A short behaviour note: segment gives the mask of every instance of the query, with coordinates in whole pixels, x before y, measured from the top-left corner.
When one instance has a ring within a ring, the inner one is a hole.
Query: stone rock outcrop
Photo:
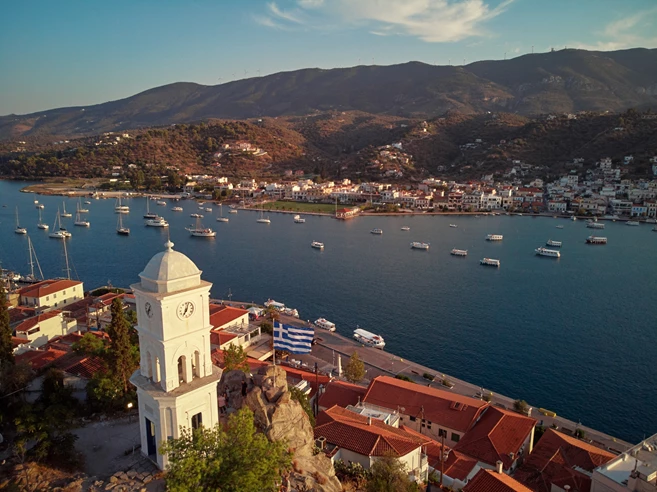
[[[223,374],[219,386],[219,393],[229,390],[229,407],[236,410],[245,406],[253,411],[256,426],[272,441],[285,440],[293,454],[293,469],[287,477],[288,490],[300,492],[339,492],[343,489],[336,475],[331,461],[324,453],[314,454],[314,432],[309,419],[299,402],[292,399],[287,387],[286,372],[279,366],[267,366],[261,368],[251,379],[241,371],[230,371]],[[247,395],[242,397],[241,390],[243,382],[247,382]]]

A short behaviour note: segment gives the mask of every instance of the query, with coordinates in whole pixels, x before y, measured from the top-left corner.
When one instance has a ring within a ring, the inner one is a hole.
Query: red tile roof
[[[221,309],[211,309],[210,322],[213,327],[218,328],[226,325],[233,321],[234,321],[245,315],[249,316],[248,315],[248,311],[228,306],[220,306]]]
[[[477,460],[452,449],[449,453],[447,460],[445,463],[445,475],[461,481],[465,481],[477,464]]]
[[[100,357],[86,356],[63,357],[55,362],[55,366],[67,373],[86,379],[91,379],[95,373],[105,371],[106,367],[104,362]]]
[[[13,348],[17,348],[19,345],[23,344],[28,343],[28,340],[26,339],[21,338],[12,336],[11,339]]]
[[[17,363],[28,363],[33,369],[37,371],[46,367],[61,357],[65,356],[68,352],[54,349],[49,349],[47,350],[31,350],[16,356],[15,359]]]
[[[18,306],[9,310],[10,325],[12,325],[27,318],[36,315],[36,309],[22,306]]]
[[[387,454],[392,454],[398,457],[408,454],[422,445],[421,440],[402,430],[389,426],[377,419],[371,419],[342,408],[337,405],[318,414],[314,432],[315,438],[325,437],[327,442],[365,456],[383,456]]]
[[[75,286],[82,285],[82,282],[69,280],[46,280],[18,290],[20,295],[26,297],[41,298],[47,295]]]
[[[335,380],[327,384],[324,392],[319,399],[319,406],[323,408],[330,408],[336,405],[345,408],[349,405],[355,405],[362,400],[368,388],[353,384]]]
[[[592,472],[595,468],[606,463],[615,457],[613,454],[570,436],[563,434],[552,429],[548,429],[542,437],[523,465],[516,471],[515,478],[538,492],[550,492],[552,483],[563,489],[565,485],[570,485],[571,490],[577,490],[581,492],[589,492],[591,487],[591,478],[586,474],[576,470],[576,467]]]
[[[215,341],[218,337],[219,344],[218,342],[218,345],[222,345],[236,338],[237,334],[232,333],[228,333],[221,331],[215,331],[210,333],[212,338],[212,335],[216,335]]]
[[[37,326],[40,323],[47,320],[60,315],[62,312],[59,310],[54,310],[46,313],[35,316],[24,321],[18,325],[15,329],[16,333],[22,332],[26,332]]]
[[[45,348],[52,348],[68,352],[72,352],[72,345],[77,342],[83,338],[83,334],[73,333],[69,334],[55,337],[48,341]]]
[[[463,489],[463,492],[532,492],[531,490],[511,477],[505,474],[501,474],[487,469],[481,469],[466,485]]]
[[[394,410],[400,407],[405,407],[404,414],[417,417],[421,416],[423,411],[426,420],[457,431],[465,432],[471,428],[479,417],[484,409],[490,406],[487,402],[453,393],[448,391],[429,387],[386,376],[380,376],[373,379],[362,401]]]
[[[495,467],[497,460],[502,460],[505,469],[509,469],[517,458],[521,447],[530,434],[536,423],[535,419],[510,411],[491,406],[486,410],[481,418],[461,439],[454,448],[459,451]]]

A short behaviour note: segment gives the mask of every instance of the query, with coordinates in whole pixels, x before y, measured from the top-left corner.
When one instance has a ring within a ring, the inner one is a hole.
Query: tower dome
[[[172,249],[174,245],[169,239],[165,245],[165,251],[156,254],[148,263],[144,269],[139,275],[141,279],[141,287],[145,290],[158,293],[169,293],[199,286],[201,282],[201,272],[191,260],[185,255]]]

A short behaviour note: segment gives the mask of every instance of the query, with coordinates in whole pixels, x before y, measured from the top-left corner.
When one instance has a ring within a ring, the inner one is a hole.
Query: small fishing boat
[[[314,241],[311,243],[311,247],[316,249],[323,250],[324,248],[324,244],[320,242],[316,241]]]
[[[383,230],[379,228],[375,228],[370,231],[371,234],[380,235],[384,234],[383,233]]]
[[[410,231],[410,227],[408,226],[404,226],[400,228],[402,229],[400,230],[405,231]]]

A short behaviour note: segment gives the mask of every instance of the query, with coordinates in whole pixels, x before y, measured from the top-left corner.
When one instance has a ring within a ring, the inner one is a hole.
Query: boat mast
[[[65,270],[67,274],[67,279],[70,280],[71,280],[70,274],[70,270],[68,257],[66,244],[66,240],[64,238],[63,245],[65,257],[66,266]]]
[[[30,251],[30,259],[31,273],[34,278],[34,268],[33,264],[32,255],[34,255],[34,263],[35,261],[40,275],[40,277],[43,281],[44,278],[36,252],[29,236],[28,237],[28,243]]]

